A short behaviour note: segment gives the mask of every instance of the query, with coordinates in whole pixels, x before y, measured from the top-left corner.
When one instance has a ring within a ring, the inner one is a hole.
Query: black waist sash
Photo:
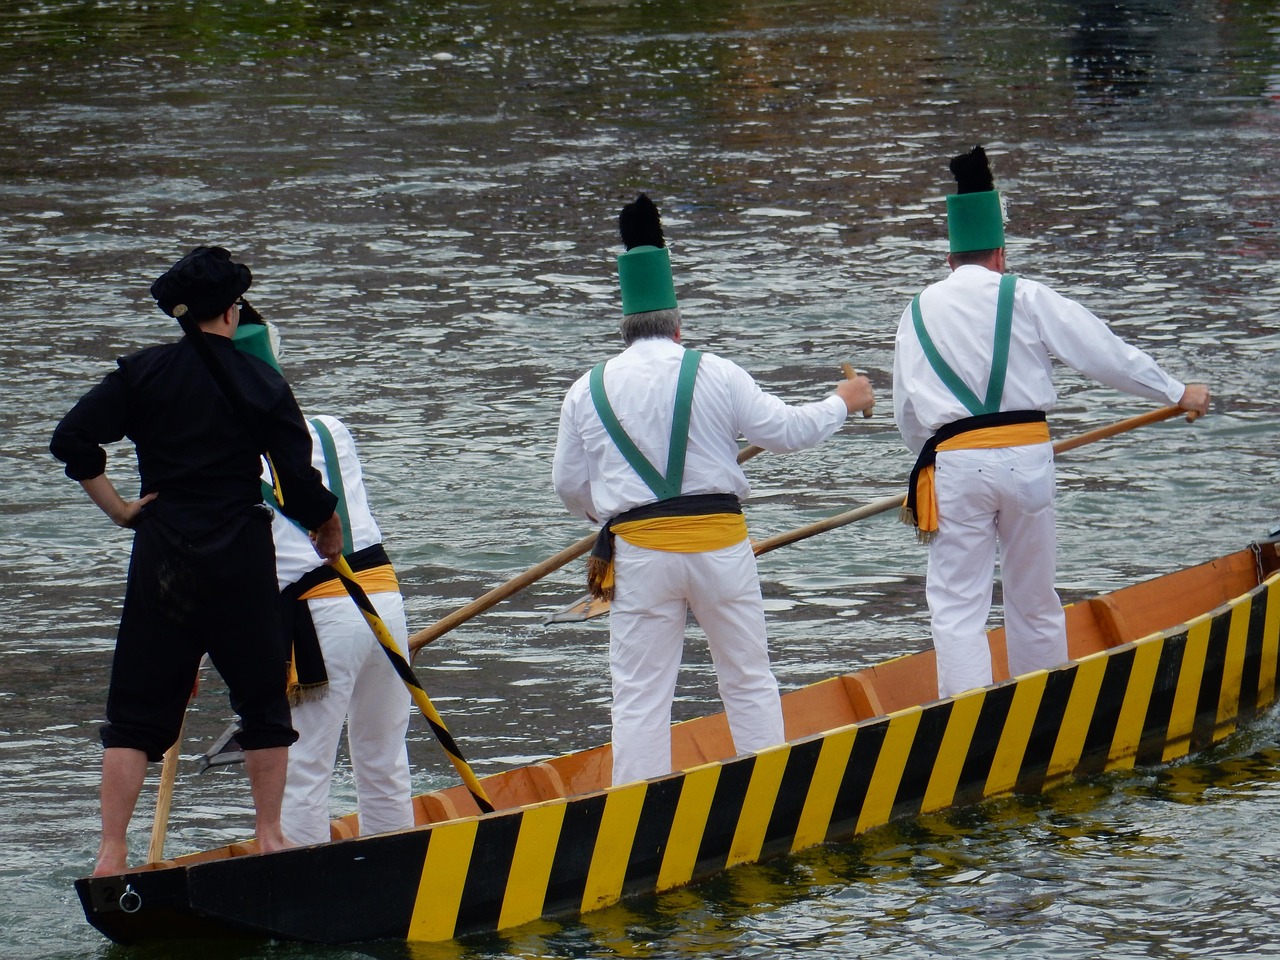
[[[324,697],[327,691],[328,678],[318,638],[308,606],[301,596],[320,584],[339,579],[338,573],[329,565],[320,565],[281,591],[281,616],[285,636],[291,643],[296,684],[290,683],[289,694],[292,705]],[[346,558],[353,572],[391,564],[383,545],[379,543],[349,554]]]

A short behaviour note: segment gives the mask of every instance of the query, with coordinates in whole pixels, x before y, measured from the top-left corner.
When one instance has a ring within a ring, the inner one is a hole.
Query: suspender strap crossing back
[[[701,352],[686,349],[681,365],[675,396],[671,435],[669,443],[666,476],[662,475],[644,455],[626,433],[610,404],[604,386],[604,362],[597,364],[591,371],[589,383],[594,406],[609,436],[627,461],[659,500],[666,500],[677,496],[681,493],[688,441],[693,394]]]
[[[914,328],[929,364],[954,396],[975,416],[999,412],[1007,370],[1015,289],[1018,278],[1010,273],[1001,277],[999,289],[992,360],[985,399],[981,402],[970,388],[944,360],[926,329],[920,308],[919,294],[913,299],[911,308]]]

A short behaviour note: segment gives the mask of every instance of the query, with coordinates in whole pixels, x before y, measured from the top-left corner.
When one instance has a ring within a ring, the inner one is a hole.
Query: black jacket
[[[107,455],[102,445],[128,437],[136,446],[141,494],[157,492],[159,496],[146,510],[188,536],[197,537],[261,504],[260,453],[269,450],[284,493],[283,512],[308,529],[317,529],[333,512],[336,500],[311,464],[311,441],[296,401],[285,379],[265,362],[235,349],[229,337],[203,334],[245,399],[254,416],[253,430],[241,420],[188,339],[149,348],[118,360],[118,367],[78,401],[55,429],[50,447],[52,454],[66,464],[65,475],[79,482],[104,473]]]

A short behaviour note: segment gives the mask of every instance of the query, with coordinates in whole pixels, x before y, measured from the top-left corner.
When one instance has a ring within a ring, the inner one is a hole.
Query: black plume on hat
[[[251,286],[252,278],[249,269],[244,265],[233,262],[228,251],[220,247],[201,246],[194,249],[175,264],[152,284],[150,292],[166,315],[179,317],[186,316],[197,323],[221,315]]]
[[[950,170],[956,179],[959,193],[985,192],[995,190],[994,181],[988,159],[982,146],[976,145],[968,153],[952,158],[950,162]]]
[[[623,243],[628,250],[638,246],[665,247],[665,240],[662,230],[659,212],[656,206],[645,194],[640,193],[634,202],[624,207],[619,217],[619,229]]]

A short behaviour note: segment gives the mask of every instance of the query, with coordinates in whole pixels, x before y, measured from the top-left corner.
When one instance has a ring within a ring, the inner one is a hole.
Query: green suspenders
[[[998,299],[991,371],[984,403],[979,401],[976,395],[945,362],[926,330],[920,310],[918,294],[912,301],[912,313],[914,328],[929,364],[955,397],[975,416],[999,411],[1006,376],[1010,341],[1014,295],[1017,277],[1007,273],[1001,279]]]
[[[607,398],[603,379],[605,363],[601,362],[592,369],[589,382],[593,403],[608,434],[629,464],[659,499],[664,500],[678,496],[681,492],[687,448],[694,385],[701,356],[698,351],[686,350],[682,362],[676,390],[672,426],[665,478],[642,454],[620,424]]]
[[[328,486],[337,498],[336,510],[342,523],[343,533],[343,555],[350,555],[353,551],[352,536],[347,504],[335,442],[329,429],[317,418],[309,421],[319,436],[325,463]],[[262,488],[264,501],[279,511],[279,505],[275,498],[273,487],[263,481]],[[301,528],[296,521],[289,519]]]

